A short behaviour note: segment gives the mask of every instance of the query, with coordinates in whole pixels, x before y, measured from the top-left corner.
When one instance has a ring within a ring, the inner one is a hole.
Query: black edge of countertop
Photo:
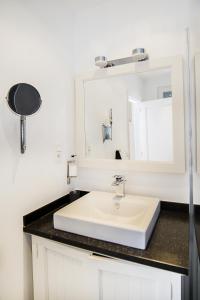
[[[69,204],[75,200],[87,194],[89,192],[76,190],[76,191],[70,193],[48,204],[24,216],[23,217],[23,223],[24,227],[28,226],[29,225],[33,222],[46,215],[55,211],[56,210],[60,209],[68,204]]]
[[[74,191],[28,214],[23,217],[23,232],[35,235],[62,243],[80,248],[105,255],[162,269],[186,275],[188,275],[189,239],[189,208],[188,204],[176,203],[161,201],[161,212],[149,242],[146,250],[142,250],[96,239],[71,233],[56,229],[53,226],[53,213],[59,209],[67,205],[88,193],[85,191]]]

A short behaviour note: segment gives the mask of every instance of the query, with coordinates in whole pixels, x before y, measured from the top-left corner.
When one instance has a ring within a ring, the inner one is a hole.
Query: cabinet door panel
[[[133,275],[133,276],[123,274],[115,272],[116,273],[101,270],[99,273],[99,299],[102,300],[162,300],[171,300],[171,295],[170,291],[171,287],[167,282],[161,294],[160,288],[160,284],[154,279],[149,279],[138,277]]]
[[[43,247],[41,243],[33,245],[33,249],[34,291],[34,300],[96,300],[96,295],[97,285],[95,286],[96,281],[93,270],[90,269],[85,262],[86,255],[81,252],[55,244],[55,246],[50,243],[45,243]]]
[[[82,262],[76,259],[62,255],[56,252],[52,251],[48,249],[46,254],[47,264],[47,280],[48,300],[81,300],[79,299],[87,300],[87,296],[88,295],[84,296],[84,280],[86,277],[85,270],[83,266]]]

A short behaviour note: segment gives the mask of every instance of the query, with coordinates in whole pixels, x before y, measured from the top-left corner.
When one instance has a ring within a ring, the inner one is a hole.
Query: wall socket
[[[63,153],[62,149],[60,145],[59,144],[56,148],[56,162],[58,163],[62,163],[63,159]]]

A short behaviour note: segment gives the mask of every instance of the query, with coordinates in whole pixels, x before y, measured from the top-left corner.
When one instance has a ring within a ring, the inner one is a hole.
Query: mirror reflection
[[[85,101],[85,123],[86,157],[96,159],[117,159],[143,161],[162,161],[169,162],[173,161],[173,128],[172,107],[173,101],[171,83],[171,69],[161,69],[155,71],[133,74],[123,75],[95,80],[86,81],[84,85]]]

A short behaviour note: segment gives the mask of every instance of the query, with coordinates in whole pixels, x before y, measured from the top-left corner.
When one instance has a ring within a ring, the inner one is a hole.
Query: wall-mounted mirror
[[[79,160],[81,165],[85,166],[121,168],[131,168],[139,171],[172,172],[184,172],[185,165],[184,158],[184,115],[183,92],[183,84],[182,61],[180,57],[164,59],[104,69],[77,79],[77,143]]]

